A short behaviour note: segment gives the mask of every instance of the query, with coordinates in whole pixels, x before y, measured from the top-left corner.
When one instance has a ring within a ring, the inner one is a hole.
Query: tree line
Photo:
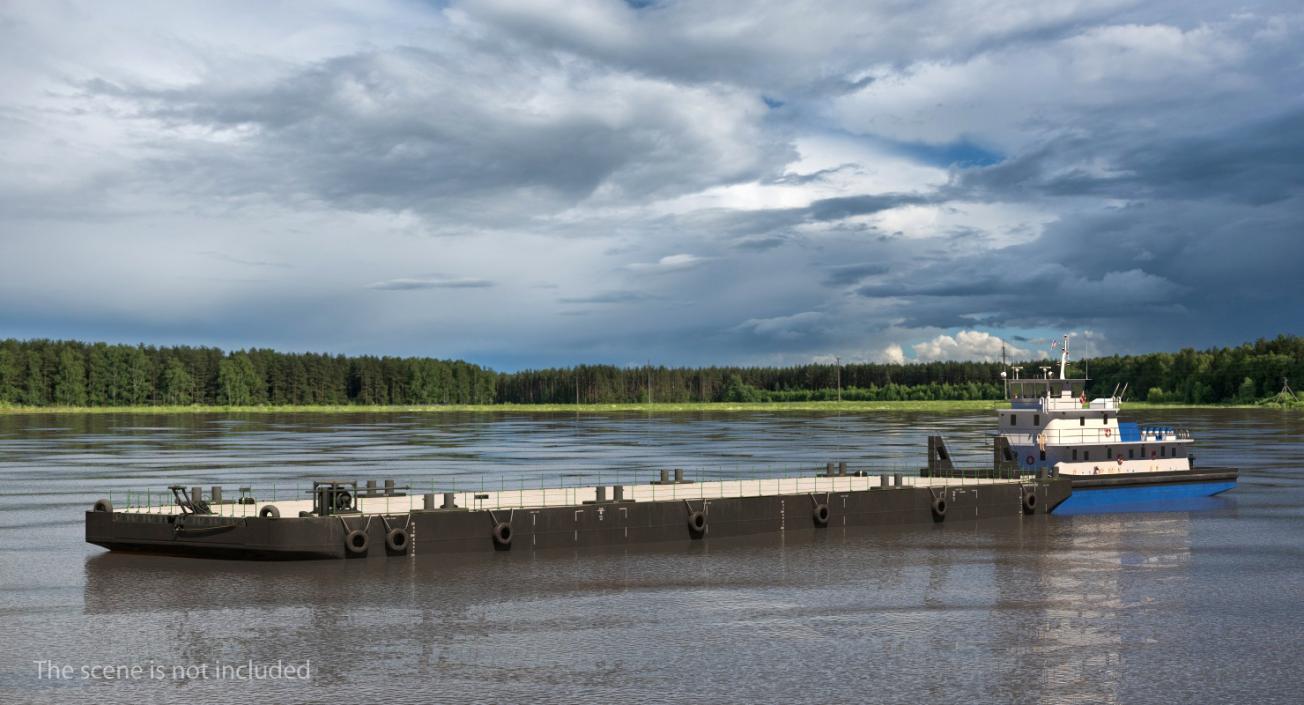
[[[592,365],[501,373],[463,361],[410,357],[345,356],[256,349],[226,352],[212,347],[163,347],[66,341],[0,340],[0,404],[33,406],[252,405],[375,405],[702,402],[868,401],[1002,399],[999,362],[957,362],[814,364],[783,367],[627,367]],[[1096,358],[1074,364],[1074,375],[1090,369],[1089,395],[1105,395],[1127,382],[1129,399],[1162,402],[1209,403],[1249,402],[1276,394],[1284,377],[1304,381],[1304,339],[1294,335],[1234,347]],[[1025,376],[1051,360],[1024,361]]]
[[[19,341],[11,339],[0,342],[0,404],[37,406],[248,405],[404,405],[493,403],[497,373],[476,365],[460,361],[413,358],[287,353],[259,349],[227,352],[211,347],[158,347],[42,340]]]

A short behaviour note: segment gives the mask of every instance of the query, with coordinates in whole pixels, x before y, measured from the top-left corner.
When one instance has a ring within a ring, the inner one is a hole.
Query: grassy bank
[[[637,413],[758,412],[778,413],[825,412],[852,413],[918,411],[927,412],[988,411],[1003,406],[1004,402],[996,400],[965,400],[961,401],[807,402],[737,403],[718,402],[700,403],[612,404],[529,404],[390,406],[341,405],[285,406],[200,406],[53,407],[0,406],[0,415],[49,414],[288,414],[313,413],[336,414],[453,413],[522,413],[529,414],[566,413],[570,414]],[[1263,408],[1254,406],[1159,404],[1137,402],[1124,405],[1129,410],[1212,408]]]

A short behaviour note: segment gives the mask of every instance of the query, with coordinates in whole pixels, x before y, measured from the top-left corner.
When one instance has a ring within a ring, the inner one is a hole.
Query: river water
[[[1144,421],[1190,427],[1199,439],[1199,464],[1243,467],[1239,488],[1219,497],[1142,512],[1048,516],[882,531],[829,529],[812,539],[778,538],[587,553],[502,553],[472,558],[263,564],[110,554],[83,541],[83,513],[96,499],[177,484],[292,488],[315,477],[392,478],[432,487],[523,486],[650,476],[657,467],[685,467],[691,476],[731,477],[840,460],[878,470],[917,468],[929,432],[941,431],[965,462],[987,462],[984,438],[992,416],[897,413],[854,415],[689,414],[668,416],[371,415],[179,416],[77,415],[0,417],[0,703],[580,702],[1121,703],[1299,702],[1304,676],[1304,415],[1278,411],[1172,410],[1146,413]]]

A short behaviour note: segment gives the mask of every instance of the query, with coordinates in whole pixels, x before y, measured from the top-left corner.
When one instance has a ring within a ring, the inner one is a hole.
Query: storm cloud
[[[713,3],[471,1],[304,6],[140,4],[131,13],[103,4],[9,3],[0,17],[0,240],[7,264],[0,282],[0,335],[459,357],[502,368],[585,362],[690,364],[803,362],[814,360],[990,358],[1003,341],[1038,341],[1066,331],[1090,331],[1093,352],[1125,352],[1232,343],[1301,330],[1300,264],[1304,259],[1304,15],[1297,3],[1131,2]]]

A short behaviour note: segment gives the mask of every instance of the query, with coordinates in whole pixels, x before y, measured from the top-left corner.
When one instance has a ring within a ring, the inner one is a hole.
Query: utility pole
[[[841,403],[841,383],[840,378],[841,368],[840,357],[835,356],[835,361],[837,368],[836,372],[837,380],[837,401]]]
[[[650,359],[647,363],[647,393],[649,406],[653,403],[652,371]]]

